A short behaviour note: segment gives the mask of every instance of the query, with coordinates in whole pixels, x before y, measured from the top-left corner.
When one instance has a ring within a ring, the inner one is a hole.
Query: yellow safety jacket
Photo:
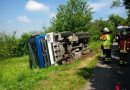
[[[112,45],[112,36],[110,34],[107,34],[103,35],[101,38],[100,36],[100,40],[104,41],[102,43],[102,44],[105,50],[106,49],[111,49]]]

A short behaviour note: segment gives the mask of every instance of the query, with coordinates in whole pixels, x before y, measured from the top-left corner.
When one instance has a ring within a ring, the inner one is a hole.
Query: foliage
[[[97,20],[99,19],[96,20],[92,22],[91,23],[90,27],[88,31],[90,34],[90,41],[93,40],[98,40],[99,35],[100,37],[101,32],[106,25],[106,21],[105,21],[101,19]]]
[[[117,7],[122,6],[122,4],[121,0],[113,0],[112,7]],[[128,0],[123,0],[123,3],[126,9],[130,9],[130,1]]]
[[[89,42],[89,48],[91,48],[95,51],[99,50],[101,47],[100,47],[102,42],[98,40],[99,41],[95,41]]]
[[[125,25],[126,24],[126,20],[118,15],[115,15],[113,14],[108,17],[109,19],[109,21],[113,22],[115,26],[121,25]]]
[[[18,52],[20,53],[16,56],[21,56],[25,54],[26,56],[27,52],[26,45],[27,41],[31,35],[31,33],[24,33],[20,36],[22,37],[16,40],[18,41],[17,50],[16,48],[17,52]]]
[[[128,11],[128,13],[127,24],[130,24],[129,20],[130,22],[130,0],[123,0],[123,3],[125,7]],[[122,6],[121,0],[113,0],[112,7],[118,7]]]
[[[122,4],[120,0],[113,0],[112,5],[112,7],[117,7],[122,6]]]
[[[56,32],[69,31],[76,32],[83,31],[87,31],[89,27],[90,21],[92,19],[92,15],[90,14],[92,14],[91,9],[84,0],[69,0],[66,5],[60,5],[57,10],[58,10],[58,12],[56,16],[56,18],[53,18],[51,24],[52,22],[51,30]]]
[[[14,33],[10,35],[3,32],[1,32],[0,35],[0,59],[6,58],[7,57],[11,57],[15,56],[14,51],[16,45],[15,41],[16,43],[16,37],[15,36],[16,32],[14,32]]]
[[[109,20],[102,20],[101,18],[96,20],[90,23],[92,24],[89,26],[91,26],[88,31],[89,31],[91,36],[91,40],[98,40],[98,38],[102,32],[103,28],[108,27],[106,28],[110,28],[108,29],[112,32],[113,36],[115,34],[117,30],[117,26],[120,25],[126,25],[127,21],[126,23],[126,19],[123,18],[118,15],[115,15],[113,14],[109,16],[108,19]]]
[[[130,0],[123,0],[124,2],[125,7],[128,11],[128,14],[127,23],[130,24]]]
[[[115,30],[116,32],[116,27],[113,22],[112,23],[109,19],[107,20],[102,20],[101,18],[96,20],[92,22],[91,21],[91,26],[88,31],[89,31],[90,35],[90,41],[93,40],[91,41],[95,40],[95,41],[99,39],[99,37],[102,33],[104,27],[105,28],[106,27],[110,29],[110,30],[114,35]]]
[[[125,2],[123,2],[126,8],[126,9],[130,9],[130,1],[128,0],[122,0]]]
[[[30,36],[30,34],[29,33],[25,33],[20,37],[22,38],[16,38],[15,34],[17,33],[15,32],[14,32],[11,34],[7,34],[3,32],[1,32],[0,35],[0,60],[12,57],[21,56],[27,53],[26,48],[25,50],[25,45],[27,40]]]
[[[51,26],[49,27],[43,27],[43,31],[44,30],[42,33],[46,34],[53,31]]]

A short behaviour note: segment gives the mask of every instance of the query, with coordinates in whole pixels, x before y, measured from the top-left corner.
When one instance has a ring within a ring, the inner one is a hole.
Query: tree
[[[92,40],[97,40],[100,35],[101,35],[103,28],[108,27],[108,22],[104,20],[101,18],[99,19],[97,19],[93,21],[91,21],[90,27],[88,31],[89,32],[91,37],[89,38]]]
[[[130,24],[129,20],[130,22],[130,0],[123,0],[123,4],[128,11],[128,14],[127,23]],[[118,7],[122,6],[121,0],[113,0],[112,8],[113,7]]]
[[[83,31],[87,31],[89,27],[90,21],[91,19],[92,21],[92,17],[91,13],[92,15],[91,9],[84,0],[69,0],[66,5],[60,5],[57,10],[58,10],[58,12],[56,16],[56,18],[53,18],[51,24],[52,22],[52,25],[50,29],[53,31],[57,32],[68,31],[76,32]]]
[[[28,53],[27,52],[26,46],[27,42],[31,35],[31,31],[30,33],[23,33],[19,39],[17,39],[17,47],[15,49],[16,56],[21,56]]]
[[[11,34],[7,34],[4,32],[0,32],[0,60],[3,59],[15,56],[14,52],[13,51],[16,46],[16,37],[15,36],[16,32],[14,32]]]
[[[122,7],[123,6],[120,0],[113,0],[112,5],[112,7]]]
[[[16,38],[16,32],[11,33],[13,34],[8,34],[4,32],[0,32],[0,60],[6,59],[7,58],[21,56],[28,53],[27,52],[25,45],[26,45],[26,41],[28,40],[31,35],[30,33],[26,33],[22,34],[23,35],[19,38]]]
[[[107,21],[106,22],[106,27],[108,27],[111,31],[114,35],[115,34],[117,29],[117,26],[122,25],[126,25],[126,19],[123,18],[118,15],[115,15],[113,14],[109,16]]]
[[[113,0],[112,7],[116,7],[123,6],[121,2],[121,0]],[[123,3],[126,9],[130,9],[130,0],[123,0]]]
[[[113,14],[108,17],[110,22],[113,22],[116,27],[119,25],[125,25],[126,24],[126,20],[118,15],[115,15]]]
[[[92,38],[90,39],[97,40],[97,37],[99,37],[104,27],[105,29],[105,27],[109,28],[113,35],[115,34],[116,30],[118,25],[124,25],[126,22],[126,20],[118,15],[112,15],[114,14],[110,15],[108,20],[104,20],[101,18],[96,20],[92,22],[91,23],[91,28],[89,30],[90,33]]]

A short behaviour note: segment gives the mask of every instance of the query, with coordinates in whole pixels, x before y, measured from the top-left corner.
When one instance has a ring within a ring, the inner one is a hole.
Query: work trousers
[[[127,54],[129,53],[124,53],[120,52],[120,60],[125,61],[127,61]]]
[[[105,55],[105,50],[103,45],[101,45],[101,47],[103,55]]]
[[[111,58],[111,49],[104,49],[105,54],[105,58]]]

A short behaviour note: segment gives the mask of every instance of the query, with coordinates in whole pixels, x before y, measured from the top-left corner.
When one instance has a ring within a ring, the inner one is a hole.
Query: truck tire
[[[84,36],[86,35],[82,36],[79,36],[79,40],[84,39],[88,39],[88,36]]]
[[[67,37],[72,35],[73,33],[70,31],[64,31],[66,32],[61,32],[61,37]]]
[[[87,32],[78,32],[77,35],[80,36],[89,36],[89,33]]]
[[[81,58],[82,56],[82,52],[80,51],[76,52],[78,51],[73,51],[72,54],[72,59],[76,60],[77,59]]]

